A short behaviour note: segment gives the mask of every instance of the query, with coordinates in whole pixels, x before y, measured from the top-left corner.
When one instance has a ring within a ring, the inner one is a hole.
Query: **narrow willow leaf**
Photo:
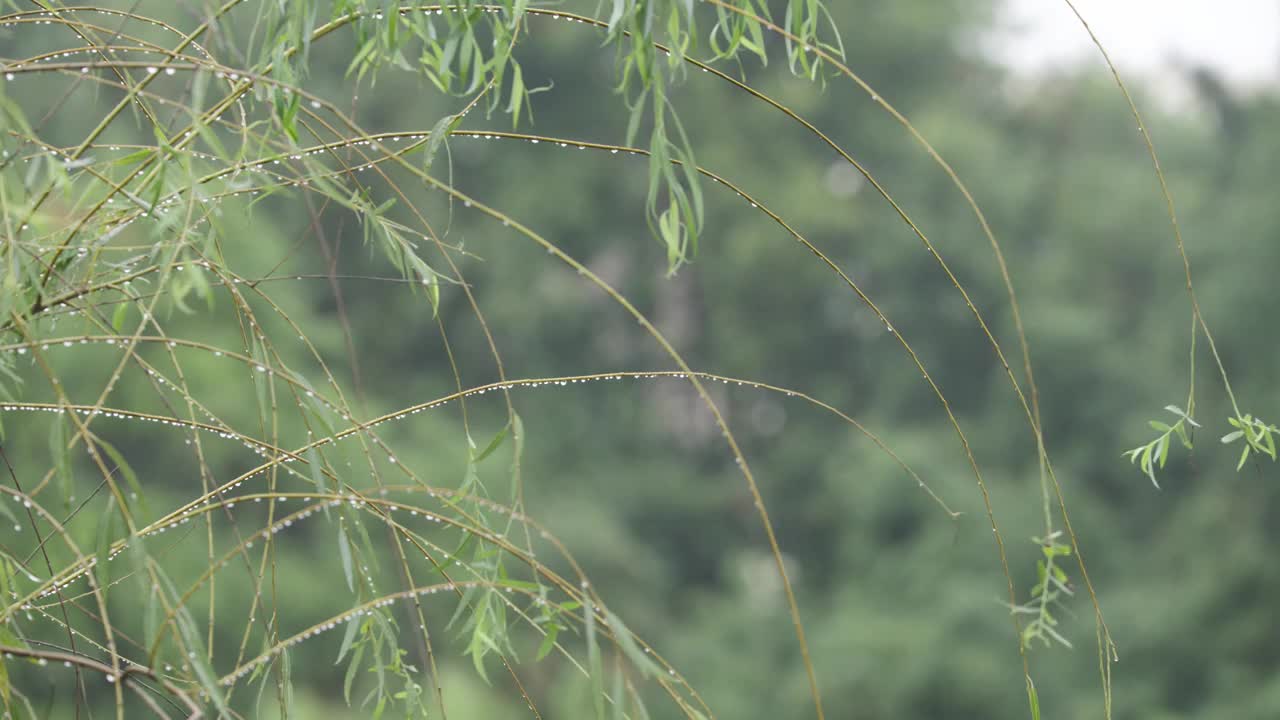
[[[280,709],[282,717],[290,717],[289,708],[293,707],[294,703],[294,686],[292,682],[292,664],[291,655],[287,648],[281,652],[281,663],[280,682],[283,687],[283,696]]]
[[[605,615],[605,619],[613,635],[616,644],[626,657],[637,669],[646,678],[662,674],[661,670],[651,658],[639,648],[630,632],[622,621],[612,610],[605,608],[603,611]]]
[[[346,623],[346,627],[338,655],[335,664],[341,661],[351,649],[358,633],[368,621],[359,622],[351,621]]]
[[[23,649],[31,648],[27,642],[13,633],[7,625],[0,625],[0,644],[11,647]]]
[[[472,462],[478,464],[488,457],[501,446],[511,428],[510,424],[508,424],[492,438],[485,448],[474,457]]]
[[[309,447],[304,451],[303,456],[307,462],[309,476],[316,488],[318,492],[328,492],[321,468],[321,460],[320,455],[315,447]]]
[[[603,681],[603,669],[600,650],[596,633],[596,620],[594,611],[591,607],[589,598],[583,598],[588,601],[584,611],[585,632],[588,649],[588,670],[590,677],[596,720],[604,720],[605,716]]]
[[[135,472],[119,451],[111,443],[96,437],[95,442],[106,451],[109,456],[125,479],[130,491],[129,499],[134,506],[132,512],[135,519],[144,522],[149,521],[152,517],[145,493]]]
[[[429,171],[435,157],[439,150],[445,143],[448,137],[457,127],[461,122],[463,116],[457,113],[440,118],[433,126],[428,135],[423,166],[424,171]]]
[[[1038,693],[1031,678],[1027,675],[1026,682],[1032,720],[1041,720],[1041,714]]]
[[[208,660],[199,628],[191,614],[188,607],[177,603],[177,596],[170,586],[167,590],[171,598],[171,603],[176,606],[175,620],[187,652],[187,661],[191,666],[202,690],[212,701],[223,717],[229,715],[229,709],[218,678]],[[162,582],[168,583],[167,578],[161,574]]]
[[[12,712],[11,704],[12,700],[11,694],[12,690],[7,668],[7,662],[4,658],[0,658],[0,697],[3,701],[5,708]],[[29,648],[28,644],[9,630],[8,625],[0,625],[0,643],[7,647],[16,648]]]
[[[112,317],[111,324],[116,333],[120,333],[128,316],[130,304],[126,303],[120,303],[113,312]]]
[[[543,659],[554,647],[558,636],[562,628],[560,624],[553,621],[547,626],[545,634],[537,650],[534,658],[535,662]]]
[[[626,7],[627,0],[612,0],[612,8],[608,23],[608,30],[611,37],[618,27]]]
[[[512,63],[512,76],[509,100],[506,110],[512,117],[512,127],[518,126],[522,105],[525,100],[527,94],[520,65],[516,63]]]
[[[354,592],[354,563],[348,537],[344,526],[340,523],[337,535],[339,554],[345,579],[349,589]]]
[[[623,720],[627,718],[626,707],[626,701],[627,697],[625,693],[624,682],[624,671],[620,662],[615,664],[611,694],[613,700],[612,715],[612,720]]]
[[[65,426],[63,418],[58,418],[51,424],[49,442],[51,454],[54,462],[54,467],[63,498],[70,497],[73,492],[73,476],[71,472]]]
[[[635,688],[628,684],[628,689],[635,711],[633,715],[633,720],[650,720],[650,716],[640,694]]]
[[[108,496],[107,506],[103,515],[99,518],[95,546],[95,556],[94,573],[96,582],[105,598],[110,584],[110,553],[112,544],[118,532],[119,517],[114,496]]]
[[[2,700],[7,715],[14,716],[14,711],[11,705],[11,684],[7,668],[7,662],[2,658],[0,658],[0,700]]]
[[[17,517],[9,507],[8,503],[0,503],[0,515],[12,525],[16,526],[21,524]],[[0,588],[0,591],[8,589],[6,588]]]
[[[360,665],[364,652],[364,644],[358,645],[344,675],[343,690],[344,698],[347,704],[351,704],[350,692]],[[356,624],[353,620],[351,624]]]

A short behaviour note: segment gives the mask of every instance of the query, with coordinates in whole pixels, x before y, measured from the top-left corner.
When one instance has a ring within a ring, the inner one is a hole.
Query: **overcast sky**
[[[1225,73],[1240,89],[1276,85],[1280,72],[1280,0],[1073,0],[1125,77],[1145,77],[1158,82],[1179,64],[1207,64]],[[996,53],[1018,69],[1031,70],[1075,62],[1102,62],[1083,28],[1063,0],[1007,0],[1000,29],[994,34]]]

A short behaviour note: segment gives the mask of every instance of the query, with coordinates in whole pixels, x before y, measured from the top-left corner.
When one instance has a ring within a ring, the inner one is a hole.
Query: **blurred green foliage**
[[[1003,371],[963,302],[915,236],[856,172],[787,117],[713,77],[696,72],[666,90],[701,164],[750,193],[843,267],[892,320],[892,332],[804,248],[721,184],[702,182],[705,216],[695,261],[668,275],[668,253],[646,224],[647,166],[643,157],[510,139],[448,138],[431,172],[539,234],[622,292],[698,370],[801,390],[854,416],[884,439],[960,517],[951,517],[863,435],[807,403],[747,386],[710,386],[756,475],[795,586],[829,718],[1026,718],[1027,702],[1003,580],[980,497],[952,428],[892,333],[910,340],[950,401],[985,473],[1021,602],[1035,583],[1043,514],[1035,441]],[[1121,661],[1114,666],[1114,718],[1269,718],[1280,708],[1276,544],[1280,500],[1270,459],[1221,444],[1233,412],[1201,345],[1191,452],[1174,443],[1156,489],[1122,453],[1154,438],[1147,422],[1186,400],[1191,310],[1161,193],[1128,109],[1101,64],[1022,82],[984,57],[977,41],[993,14],[987,2],[831,2],[849,65],[916,125],[965,180],[1004,246],[1036,370],[1044,435]],[[682,673],[720,718],[802,718],[812,703],[776,569],[748,491],[709,414],[685,380],[653,377],[511,391],[524,431],[520,470],[526,511],[569,547],[608,606]],[[499,380],[485,333],[491,331],[508,379],[674,368],[640,325],[582,277],[516,232],[389,169],[410,190],[385,215],[415,228],[415,206],[456,254],[487,327],[480,326],[461,286],[440,282],[438,312],[406,282],[361,279],[397,275],[348,209],[298,191],[229,202],[216,220],[218,256],[240,277],[257,278],[316,347],[364,419],[444,396],[463,388]],[[1274,93],[1195,97],[1173,110],[1135,89],[1177,203],[1201,305],[1244,409],[1276,417],[1273,268],[1280,267],[1280,209],[1272,198],[1280,106]],[[1022,378],[1008,302],[990,248],[962,197],[920,147],[869,96],[830,72],[813,84],[788,74],[777,37],[764,38],[774,62],[725,65],[829,134],[866,166],[929,236],[967,288]],[[532,16],[516,53],[529,88],[530,133],[622,145],[629,121],[601,30]],[[348,110],[367,132],[423,132],[462,106],[410,67],[363,78],[346,72],[356,48],[352,33],[337,33],[310,47],[304,88]],[[468,434],[480,449],[509,422],[501,396],[488,395],[453,404],[388,425],[380,434],[397,459],[435,486],[457,487],[468,473]],[[1044,718],[1103,717],[1093,615],[1073,558],[1058,558],[1074,591],[1054,613],[1071,648],[1035,643],[1027,650]],[[279,537],[269,575],[286,635],[350,606],[342,554],[328,529],[302,524]],[[510,676],[490,659],[485,683],[464,654],[470,639],[448,600],[425,604],[449,718],[530,717]],[[200,469],[182,433],[104,418],[93,427],[126,457],[157,514],[199,494]],[[3,88],[51,145],[72,146],[120,95],[19,76]],[[345,707],[337,630],[289,651],[296,717],[366,717],[370,708]],[[255,428],[262,396],[247,366],[179,348],[190,393],[236,427]],[[512,631],[520,681],[545,718],[590,717],[591,683],[556,655],[534,663],[539,638]],[[172,336],[230,348],[244,345],[233,302],[217,289],[157,307]],[[187,601],[208,643],[233,657],[254,601],[252,572],[220,575],[215,609],[204,591]],[[50,438],[62,421],[32,413],[4,412],[5,455],[28,486],[57,462]],[[47,355],[73,401],[93,404],[120,357],[114,348],[88,347]],[[209,565],[201,530],[154,547],[183,588]],[[202,461],[222,483],[258,462],[237,443],[204,443]],[[164,413],[146,376],[122,374],[105,405]],[[474,468],[490,496],[510,498],[511,440]],[[49,29],[0,28],[0,55],[6,63],[47,48]],[[5,386],[25,402],[51,401],[40,367],[11,354],[21,382]],[[15,687],[69,689],[70,679],[10,662]],[[74,509],[90,466],[82,453],[72,464],[58,511]],[[280,345],[281,363],[320,384],[322,375],[298,343]],[[469,113],[458,130],[509,130],[510,116]],[[679,717],[652,683],[640,683],[652,717]],[[107,131],[117,143],[147,129],[136,111]],[[257,298],[265,336],[297,336]],[[182,21],[195,8],[142,2],[138,11]],[[93,548],[99,506],[69,530]],[[8,553],[26,556],[29,533],[0,533]],[[265,685],[259,716],[278,714],[272,682]],[[233,13],[218,31],[229,37],[252,28]],[[70,694],[49,702],[51,717],[69,713]],[[372,179],[374,206],[393,197]],[[125,242],[147,244],[146,230],[129,229]],[[110,702],[96,679],[90,697]]]

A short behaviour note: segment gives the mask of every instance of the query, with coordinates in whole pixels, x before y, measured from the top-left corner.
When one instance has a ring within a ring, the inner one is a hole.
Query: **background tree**
[[[408,6],[353,1],[18,8],[0,21],[2,104],[4,462],[2,697],[15,717],[183,715],[196,707],[243,717],[365,717],[375,712],[448,717],[1027,717],[1026,674],[1047,717],[1265,717],[1279,704],[1271,564],[1276,502],[1265,421],[1226,446],[1218,441],[1246,411],[1270,417],[1275,206],[1268,195],[1275,98],[1238,96],[1195,74],[1210,113],[1158,114],[1137,94],[1176,204],[1199,303],[1223,361],[1221,374],[1189,314],[1186,284],[1164,197],[1129,109],[1103,64],[1021,92],[974,47],[993,10],[984,3],[618,2],[608,4]],[[1149,463],[1160,491],[1122,455],[1180,421],[1165,405],[1188,411],[1186,452],[1170,429],[1168,464]],[[1087,585],[1036,441],[1034,410],[1090,574]],[[921,138],[963,179],[1003,250],[1020,315],[975,210]],[[1096,621],[1093,588],[1122,663]],[[1024,373],[1019,319],[1036,382]]]

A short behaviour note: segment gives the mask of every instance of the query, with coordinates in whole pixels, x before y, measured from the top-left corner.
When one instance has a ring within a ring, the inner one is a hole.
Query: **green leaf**
[[[553,621],[548,626],[545,634],[537,650],[534,658],[535,662],[544,658],[552,649],[555,645],[558,635],[563,627],[558,623]]]
[[[119,515],[116,509],[115,495],[109,495],[107,503],[107,507],[103,515],[99,518],[95,546],[95,557],[94,574],[99,588],[105,597],[110,583],[110,552],[113,541],[118,532]]]
[[[142,149],[134,152],[112,161],[110,165],[119,166],[136,164],[149,158],[156,150],[151,149]]]
[[[63,419],[59,418],[51,424],[49,440],[50,450],[54,463],[54,467],[64,499],[71,496],[74,486],[66,435],[66,429]]]
[[[603,681],[603,669],[599,645],[597,638],[595,613],[590,605],[590,598],[584,595],[584,599],[588,603],[584,611],[585,632],[588,649],[588,670],[590,677],[596,720],[604,720],[605,715]]]
[[[620,664],[616,664],[613,675],[613,682],[611,691],[611,695],[613,700],[612,715],[612,720],[624,720],[627,718],[626,709],[626,696],[623,682],[624,678],[623,670]]]
[[[1175,432],[1183,446],[1187,449],[1192,449],[1192,443],[1188,433],[1183,424],[1180,422],[1174,426]]]
[[[634,720],[650,720],[650,716],[639,693],[633,687],[629,687],[629,694],[632,700],[634,707]]]
[[[471,461],[477,465],[490,455],[500,447],[511,428],[510,424],[508,424],[492,438],[485,448],[476,455]]]
[[[0,657],[0,698],[5,708],[11,708],[11,684],[7,669],[7,663]]]
[[[112,326],[117,333],[121,332],[128,315],[128,311],[131,306],[129,303],[121,302],[115,309],[113,313],[111,322]]]
[[[309,476],[316,488],[320,492],[327,492],[326,486],[321,468],[321,459],[316,447],[309,447],[303,452],[303,456],[307,463]]]
[[[1026,680],[1027,691],[1030,705],[1031,716],[1032,720],[1041,720],[1041,711],[1037,691],[1031,678],[1027,675]]]
[[[350,705],[350,691],[356,675],[357,674],[364,651],[365,646],[362,644],[357,647],[344,676],[344,681],[343,688],[345,701]],[[351,624],[359,624],[353,622]]]
[[[426,146],[426,154],[423,167],[424,171],[429,170],[439,149],[443,146],[449,136],[461,122],[463,115],[457,114],[443,116],[434,124],[428,135]]]
[[[1184,420],[1193,427],[1201,427],[1191,417],[1189,413],[1183,410],[1179,407],[1175,405],[1167,405],[1164,409],[1179,416],[1180,418]]]
[[[172,601],[178,599],[170,586],[167,591],[172,597],[170,602],[177,607],[174,618],[187,652],[187,660],[191,665],[199,685],[210,698],[220,713],[219,717],[228,715],[229,711],[218,678],[210,664],[204,648],[199,627],[195,622],[188,607]]]
[[[618,616],[611,610],[604,608],[605,619],[613,634],[615,643],[627,658],[637,669],[646,678],[661,674],[661,670],[658,666],[646,653],[642,652],[629,631]]]
[[[0,644],[11,647],[29,649],[29,644],[24,640],[13,633],[7,625],[0,625]]]
[[[521,108],[527,94],[523,80],[521,66],[517,63],[512,62],[512,82],[510,92],[509,101],[506,110],[512,117],[512,127],[518,126]]]
[[[361,627],[369,621],[359,622],[350,621],[346,623],[346,628],[337,659],[335,660],[335,664],[341,661],[346,655],[351,648]]]
[[[95,442],[104,449],[124,477],[131,492],[129,498],[136,507],[133,513],[136,520],[147,521],[152,517],[143,489],[135,472],[119,451],[111,444],[100,438],[95,438]]]
[[[353,558],[347,535],[344,526],[340,524],[337,537],[340,558],[345,579],[350,590],[354,592],[354,566]]]

